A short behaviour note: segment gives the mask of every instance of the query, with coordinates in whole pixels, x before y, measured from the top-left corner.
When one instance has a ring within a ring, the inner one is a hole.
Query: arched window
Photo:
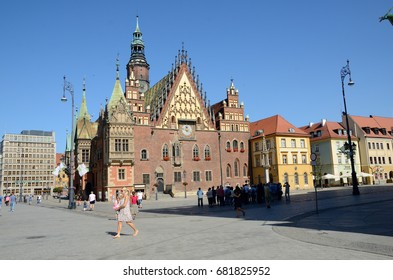
[[[243,152],[244,152],[245,148],[244,146],[244,142],[240,142],[240,151]]]
[[[283,179],[284,183],[286,182],[290,182],[288,180],[288,174],[286,173],[284,173],[284,181]]]
[[[172,153],[174,157],[179,157],[181,156],[181,152],[180,145],[178,142],[175,142],[173,145],[173,149]]]
[[[205,158],[206,159],[210,160],[211,158],[210,146],[208,145],[206,145],[204,150],[204,154]]]
[[[235,177],[239,177],[239,161],[237,158],[234,162],[234,175]]]
[[[231,146],[230,141],[227,141],[226,144],[226,150],[230,152],[231,150]]]
[[[237,140],[233,140],[233,148],[234,152],[237,152],[238,150],[238,141]]]
[[[299,177],[297,171],[294,175],[294,181],[295,185],[299,185]]]
[[[199,147],[195,144],[193,148],[193,158],[195,159],[199,159]]]
[[[162,156],[164,160],[168,160],[169,158],[169,156],[168,145],[166,144],[165,143],[162,149]]]
[[[226,168],[226,177],[229,178],[231,177],[231,166],[228,164]]]
[[[307,185],[308,185],[308,175],[306,172],[303,174],[304,180],[304,184]]]
[[[141,160],[147,160],[148,158],[148,154],[146,149],[142,149],[141,152]]]
[[[243,169],[243,177],[247,177],[248,175],[248,168],[247,164],[244,164]]]

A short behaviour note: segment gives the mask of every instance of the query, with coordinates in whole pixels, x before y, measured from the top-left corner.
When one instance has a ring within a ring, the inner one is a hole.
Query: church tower
[[[127,70],[127,80],[131,81],[133,75],[136,80],[139,81],[139,90],[142,94],[149,89],[150,85],[149,75],[149,71],[150,67],[146,60],[145,55],[145,49],[144,42],[142,38],[142,32],[140,31],[138,18],[137,16],[136,23],[136,28],[133,34],[133,39],[131,43],[131,56],[126,68]],[[127,94],[127,87],[126,92]],[[128,96],[125,97],[128,98]]]

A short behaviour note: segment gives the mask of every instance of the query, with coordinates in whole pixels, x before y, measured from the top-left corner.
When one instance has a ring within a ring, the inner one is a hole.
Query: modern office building
[[[32,194],[36,195],[41,194],[50,193],[54,185],[55,179],[52,173],[56,165],[56,150],[55,133],[46,131],[34,130],[25,130],[18,134],[4,134],[0,146],[0,192],[2,195],[13,193],[18,196],[22,193],[24,195]]]

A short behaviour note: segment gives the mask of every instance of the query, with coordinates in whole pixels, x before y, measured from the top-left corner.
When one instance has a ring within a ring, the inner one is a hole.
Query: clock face
[[[186,136],[187,136],[191,135],[192,131],[192,127],[191,126],[186,124],[187,125],[183,125],[182,128],[182,133]]]
[[[145,92],[148,88],[148,86],[146,82],[144,81],[140,81],[140,92]]]

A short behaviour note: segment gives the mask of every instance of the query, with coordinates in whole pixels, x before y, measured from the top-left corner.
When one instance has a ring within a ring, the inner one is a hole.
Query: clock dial
[[[183,125],[182,128],[182,133],[186,136],[187,136],[191,135],[192,131],[192,127],[189,125]]]

